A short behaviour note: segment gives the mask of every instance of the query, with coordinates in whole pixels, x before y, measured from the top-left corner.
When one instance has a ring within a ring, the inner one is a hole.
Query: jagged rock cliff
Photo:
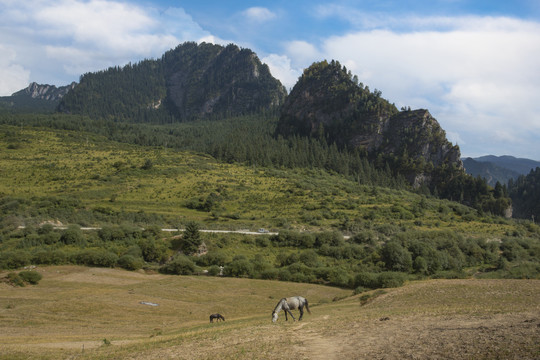
[[[0,105],[12,111],[51,111],[55,109],[63,97],[76,86],[76,83],[74,82],[66,86],[57,87],[53,85],[39,84],[32,82],[28,87],[14,93],[10,96],[2,97],[0,99]]]
[[[342,148],[355,148],[363,151],[381,166],[388,164],[395,172],[406,176],[413,186],[417,187],[431,183],[434,170],[447,166],[455,168],[459,172],[463,172],[459,148],[451,144],[446,138],[446,134],[437,121],[427,110],[401,111],[381,97],[381,92],[377,90],[372,92],[336,61],[329,63],[325,61],[314,64],[306,70],[285,101],[275,134],[285,137],[295,135],[314,137],[336,144]]]
[[[28,96],[34,99],[38,99],[56,102],[58,101],[77,85],[74,81],[69,85],[65,86],[57,87],[53,85],[42,84],[42,85],[32,82],[28,87],[13,94],[12,96]]]

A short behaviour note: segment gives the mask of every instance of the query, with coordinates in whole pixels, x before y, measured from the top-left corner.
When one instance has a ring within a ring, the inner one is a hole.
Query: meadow
[[[208,155],[160,147],[140,146],[114,142],[96,134],[32,127],[1,125],[0,149],[0,268],[17,269],[31,264],[50,265],[72,264],[158,270],[187,275],[224,266],[228,276],[316,283],[364,290],[398,285],[407,279],[420,279],[427,276],[448,278],[479,277],[538,278],[540,271],[540,226],[529,221],[517,221],[487,214],[464,205],[405,190],[364,184],[332,172],[307,168],[266,168],[219,162]],[[182,245],[174,233],[162,234],[161,228],[181,228],[195,220],[201,229],[246,230],[256,231],[261,228],[280,233],[278,236],[258,236],[206,234],[202,237],[208,250],[207,256],[178,260],[183,263],[173,269],[163,269],[163,264],[177,255]],[[81,232],[80,227],[94,227],[101,230]],[[403,274],[381,274],[383,272],[398,272]]]
[[[114,142],[90,133],[0,125],[0,350],[0,359],[166,359],[280,359],[385,358],[530,359],[539,358],[540,328],[540,227],[535,223],[494,216],[460,204],[405,190],[366,184],[329,171],[310,168],[261,167],[219,162],[209,155],[160,147],[138,146]],[[179,253],[180,233],[163,233],[160,228],[180,228],[194,221],[203,229],[248,230],[268,229],[280,235],[200,234],[209,252],[199,257]],[[270,321],[270,312],[282,296],[305,295],[313,312],[301,322]],[[43,276],[35,285],[13,282],[24,266]],[[208,316],[216,311],[224,314],[226,321],[210,325]],[[164,270],[172,263],[178,265],[170,276]],[[214,273],[218,265],[224,266],[225,277]],[[81,227],[98,228],[82,232]]]
[[[36,267],[43,278],[38,285],[15,288],[0,281],[0,359],[173,359],[289,359],[392,358],[415,359],[439,358],[466,359],[534,359],[540,357],[540,280],[478,280],[472,279],[416,281],[399,288],[372,291],[357,295],[348,290],[318,285],[274,281],[196,276],[175,276],[102,268],[68,266]],[[276,323],[271,323],[271,312],[280,298],[299,293],[309,299],[311,311],[301,322],[284,321],[283,312]],[[213,312],[222,313],[227,321],[210,324],[208,317]]]
[[[447,229],[476,235],[501,237],[515,230],[516,224],[488,214],[478,214],[476,210],[454,202],[427,197],[409,191],[366,185],[320,169],[299,168],[295,169],[266,168],[219,162],[208,155],[159,147],[139,146],[114,142],[91,133],[0,125],[0,194],[3,198],[2,209],[6,213],[16,207],[24,207],[23,201],[32,202],[29,206],[40,209],[19,214],[24,225],[31,225],[48,220],[65,220],[47,218],[58,214],[81,226],[101,226],[105,222],[117,223],[123,221],[166,227],[175,227],[191,220],[199,221],[209,228],[256,230],[260,228],[322,231],[336,228],[350,235],[360,229],[391,223],[407,228],[430,229]],[[79,211],[69,212],[73,207]]]

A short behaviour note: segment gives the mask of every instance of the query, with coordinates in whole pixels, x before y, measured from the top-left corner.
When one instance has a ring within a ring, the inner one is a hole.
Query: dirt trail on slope
[[[333,360],[343,358],[339,355],[343,350],[344,344],[333,337],[329,337],[322,334],[314,329],[311,322],[308,321],[299,323],[290,331],[295,339],[300,343],[297,349],[298,353],[304,358],[309,359]],[[321,320],[327,320],[330,316],[324,315]]]

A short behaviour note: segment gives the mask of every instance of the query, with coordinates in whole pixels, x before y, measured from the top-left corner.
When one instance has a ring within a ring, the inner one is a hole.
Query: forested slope
[[[98,72],[84,74],[81,78],[79,84],[63,98],[58,108],[62,112],[87,115],[93,118],[103,118],[117,121],[167,123],[189,120],[202,117],[225,117],[271,110],[281,105],[286,95],[285,89],[277,79],[273,78],[267,65],[261,63],[255,53],[248,49],[242,49],[232,44],[225,47],[206,43],[197,44],[192,42],[187,42],[165,53],[160,59],[143,61],[121,67],[117,66]]]

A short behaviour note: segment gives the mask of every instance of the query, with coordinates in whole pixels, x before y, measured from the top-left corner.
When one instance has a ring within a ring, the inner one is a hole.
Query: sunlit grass
[[[36,358],[47,359],[69,358],[96,359],[148,359],[157,358],[208,359],[217,357],[227,359],[312,358],[310,348],[312,339],[324,341],[343,357],[374,352],[392,354],[398,349],[436,356],[452,355],[456,346],[468,351],[476,351],[481,359],[512,353],[527,358],[539,350],[534,344],[540,334],[530,332],[537,328],[537,315],[540,310],[540,280],[435,280],[409,283],[402,288],[379,290],[353,296],[350,290],[315,285],[245,279],[147,274],[110,269],[63,266],[37,268],[45,276],[38,285],[19,288],[0,283],[0,340],[2,344],[0,359]],[[309,299],[312,314],[305,314],[303,322],[285,322],[283,316],[273,325],[269,316],[279,298],[290,294],[301,294]],[[208,315],[217,311],[225,316],[226,322],[209,324]],[[475,342],[471,335],[481,336],[487,331],[500,340],[496,343],[484,342],[489,338],[481,337]],[[529,331],[521,346],[513,332],[519,331]],[[394,337],[401,345],[386,348]],[[141,301],[156,303],[160,306],[143,305]],[[361,301],[368,294],[370,301]]]

